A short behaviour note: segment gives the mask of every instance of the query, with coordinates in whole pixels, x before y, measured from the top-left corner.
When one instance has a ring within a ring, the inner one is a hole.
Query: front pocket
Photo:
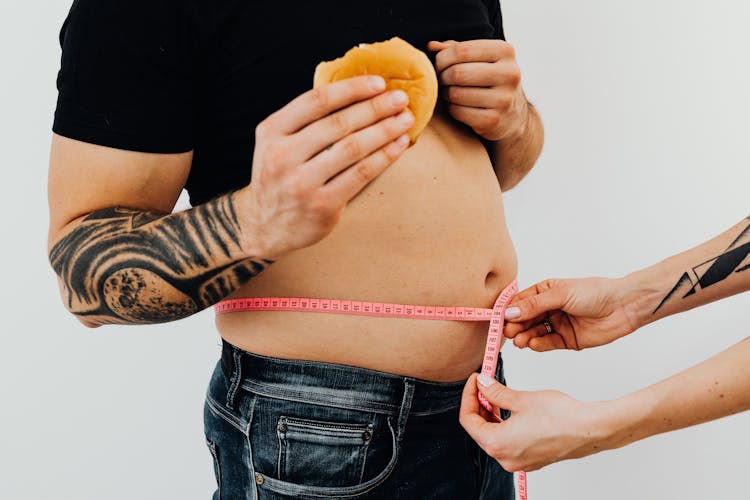
[[[351,486],[361,483],[362,479],[367,451],[373,436],[374,423],[347,423],[312,420],[282,416],[278,418],[277,431],[279,442],[279,451],[278,468],[280,480],[312,486],[340,487]]]

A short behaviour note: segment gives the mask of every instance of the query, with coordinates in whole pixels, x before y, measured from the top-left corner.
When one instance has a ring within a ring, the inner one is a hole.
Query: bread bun
[[[399,37],[394,37],[387,41],[369,44],[362,44],[347,51],[343,57],[317,65],[314,76],[314,88],[337,81],[366,74],[379,75],[385,79],[388,90],[401,89],[409,95],[408,107],[416,119],[408,133],[412,145],[431,119],[437,99],[438,85],[436,74],[432,64],[427,55]]]

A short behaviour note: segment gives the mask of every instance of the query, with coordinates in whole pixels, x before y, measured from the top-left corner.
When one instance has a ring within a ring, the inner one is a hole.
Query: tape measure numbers
[[[518,290],[517,281],[513,280],[499,295],[492,309],[481,308],[429,306],[330,299],[283,297],[244,298],[224,300],[214,306],[215,312],[219,314],[254,311],[275,311],[310,312],[415,319],[461,321],[490,321],[481,373],[494,378],[499,358],[505,310],[511,300]],[[520,500],[528,500],[526,472],[518,472],[518,491]],[[480,393],[479,397],[480,403],[500,422],[500,416],[493,412],[491,403]]]

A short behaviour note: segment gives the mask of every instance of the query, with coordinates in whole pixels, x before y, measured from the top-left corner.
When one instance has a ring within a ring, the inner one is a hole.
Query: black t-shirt
[[[311,87],[314,68],[321,61],[337,58],[356,44],[376,42],[399,36],[425,52],[428,40],[504,38],[499,0],[322,0],[75,0],[61,31],[62,61],[57,83],[59,94],[53,129],[57,134],[90,143],[141,152],[168,153],[195,151],[187,186],[193,206],[247,184],[250,180],[255,128],[259,122]]]

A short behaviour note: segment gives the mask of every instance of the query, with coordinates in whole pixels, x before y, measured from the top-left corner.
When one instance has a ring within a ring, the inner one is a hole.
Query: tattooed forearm
[[[183,318],[214,304],[264,270],[272,261],[244,257],[239,238],[240,228],[232,197],[228,195],[187,211],[171,214],[164,214],[120,208],[104,209],[91,214],[53,247],[50,253],[50,262],[64,285],[68,310],[97,323],[159,323]]]
[[[654,314],[668,304],[675,300],[687,298],[699,292],[723,281],[738,273],[750,270],[750,216],[746,218],[747,223],[742,227],[739,234],[722,254],[699,264],[686,271],[653,312]]]

